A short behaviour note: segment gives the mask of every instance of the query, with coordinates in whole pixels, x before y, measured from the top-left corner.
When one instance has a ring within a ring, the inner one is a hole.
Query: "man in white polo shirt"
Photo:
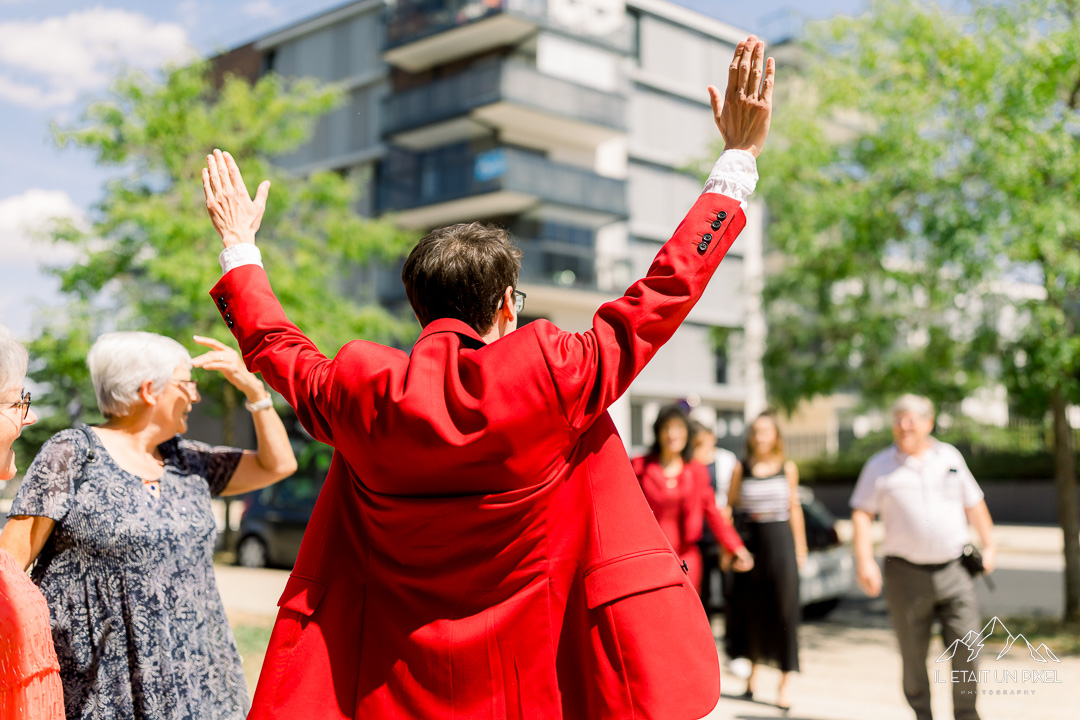
[[[863,468],[851,499],[857,579],[861,588],[873,598],[881,594],[883,577],[873,553],[870,527],[876,514],[881,516],[884,526],[884,585],[886,601],[903,660],[903,691],[918,720],[931,720],[930,685],[926,665],[932,622],[940,619],[945,646],[982,627],[973,578],[959,562],[972,525],[980,539],[985,570],[991,573],[996,555],[992,521],[981,491],[958,450],[929,436],[934,426],[934,409],[930,399],[904,394],[892,405],[894,445],[873,456]],[[952,671],[965,671],[960,677],[969,681],[953,683],[953,704],[955,720],[978,720],[975,682],[970,680],[976,664],[968,661],[969,653],[961,650],[952,657]]]

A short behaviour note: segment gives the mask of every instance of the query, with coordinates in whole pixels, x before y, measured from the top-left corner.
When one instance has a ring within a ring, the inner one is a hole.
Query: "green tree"
[[[786,408],[817,394],[853,389],[874,402],[904,391],[925,393],[948,407],[988,380],[1004,380],[1017,409],[1053,420],[1060,521],[1065,535],[1067,620],[1080,620],[1080,543],[1075,460],[1065,408],[1080,400],[1080,107],[1080,0],[1020,0],[1004,3],[976,0],[962,17],[913,0],[874,1],[861,18],[838,18],[813,28],[797,55],[801,69],[786,98],[779,101],[771,147],[761,157],[762,188],[770,209],[768,237],[778,257],[765,289],[770,339],[764,360],[770,393]]]
[[[54,129],[57,143],[93,151],[99,165],[117,167],[87,225],[61,221],[49,234],[52,241],[77,247],[80,260],[56,271],[73,305],[68,317],[48,320],[31,348],[40,365],[35,375],[50,384],[50,405],[71,415],[42,426],[75,420],[88,402],[85,351],[94,336],[107,329],[143,329],[173,336],[194,352],[205,351],[190,339],[197,333],[235,345],[208,292],[221,275],[216,258],[221,245],[206,215],[200,173],[208,153],[216,147],[228,149],[251,177],[274,182],[262,230],[264,263],[273,271],[275,290],[292,317],[328,355],[334,355],[345,341],[360,337],[382,342],[407,341],[415,325],[375,305],[369,288],[357,287],[358,268],[366,263],[391,261],[401,256],[414,238],[387,222],[362,219],[354,209],[359,195],[356,182],[329,170],[295,178],[270,160],[296,149],[310,138],[318,119],[342,103],[341,89],[307,80],[288,81],[271,74],[253,83],[230,75],[215,87],[210,64],[201,62],[165,71],[160,81],[139,73],[124,74],[114,84],[109,98],[89,105],[78,125]],[[227,383],[211,375],[199,388],[214,410],[225,413],[226,442],[233,442],[238,396]]]

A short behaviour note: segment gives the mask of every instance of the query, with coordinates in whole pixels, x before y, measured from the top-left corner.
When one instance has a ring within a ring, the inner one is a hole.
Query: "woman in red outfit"
[[[689,417],[681,406],[672,404],[661,408],[654,424],[654,444],[649,454],[633,460],[633,466],[646,498],[668,540],[683,561],[689,577],[700,593],[702,574],[702,558],[698,543],[702,533],[703,523],[707,522],[726,551],[735,555],[734,570],[742,572],[751,569],[754,561],[732,526],[724,517],[717,506],[706,468],[692,459],[693,451],[689,441]]]
[[[0,720],[63,720],[64,708],[59,668],[51,633],[48,607],[42,594],[8,553],[0,548]],[[26,351],[11,335],[7,328],[0,326],[0,480],[10,480],[17,473],[12,445],[24,427],[37,421],[37,417],[30,408],[30,397],[22,387],[28,359]]]

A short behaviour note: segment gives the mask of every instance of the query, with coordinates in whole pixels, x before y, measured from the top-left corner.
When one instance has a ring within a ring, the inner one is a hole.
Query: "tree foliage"
[[[805,70],[778,107],[773,143],[761,157],[761,183],[770,211],[768,238],[778,256],[765,290],[769,335],[765,364],[770,393],[788,409],[804,398],[851,389],[874,401],[899,392],[922,392],[945,404],[956,402],[987,381],[1004,381],[1015,409],[1042,418],[1052,409],[1059,446],[1055,456],[1067,542],[1067,614],[1080,615],[1080,548],[1076,546],[1075,470],[1064,424],[1066,402],[1080,402],[1080,52],[1080,0],[1020,0],[1008,3],[974,0],[967,15],[954,15],[915,0],[874,1],[861,18],[838,18],[814,28],[798,55]]]
[[[273,181],[259,243],[277,293],[292,317],[324,352],[333,356],[344,342],[359,337],[382,342],[404,341],[414,331],[413,326],[376,305],[369,289],[357,286],[358,269],[363,263],[392,261],[402,255],[413,239],[389,223],[365,219],[356,214],[357,182],[329,170],[298,178],[272,163],[272,158],[296,149],[310,138],[318,118],[341,104],[341,90],[309,80],[288,81],[271,74],[253,83],[230,75],[216,88],[207,62],[168,70],[160,82],[142,74],[125,74],[114,83],[110,98],[91,104],[77,126],[54,129],[58,144],[92,150],[99,165],[119,167],[119,175],[108,182],[87,226],[69,222],[56,225],[51,240],[78,247],[81,260],[56,272],[73,303],[67,317],[47,320],[31,350],[44,364],[36,375],[51,385],[51,404],[75,410],[87,400],[85,352],[93,336],[109,329],[142,329],[172,336],[194,351],[205,350],[190,340],[195,333],[234,344],[207,292],[221,276],[216,256],[222,247],[206,215],[200,175],[207,154],[215,147],[230,150],[253,185],[265,178]],[[208,377],[208,399],[229,409],[236,401],[220,378]]]

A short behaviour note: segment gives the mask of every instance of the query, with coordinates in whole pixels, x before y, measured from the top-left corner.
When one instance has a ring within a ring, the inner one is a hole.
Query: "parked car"
[[[236,550],[236,564],[246,567],[291,567],[295,562],[304,533],[327,473],[329,456],[323,451],[300,456],[300,470],[293,476],[268,487],[244,496],[245,509],[241,519]]]
[[[854,565],[851,548],[841,543],[835,528],[836,519],[822,503],[814,498],[813,491],[800,485],[800,493],[807,537],[808,555],[800,570],[800,603],[806,618],[822,618],[837,607],[842,597],[850,591],[855,584]]]
[[[800,604],[805,618],[822,618],[836,608],[843,596],[849,592],[854,585],[854,565],[850,548],[842,544],[835,529],[836,519],[821,502],[815,499],[811,489],[800,486],[800,496],[806,528],[808,555],[799,571],[800,579]],[[723,598],[721,593],[713,591],[710,595],[714,600],[707,609],[711,612],[723,610]],[[731,582],[730,573],[725,573],[724,583]]]

